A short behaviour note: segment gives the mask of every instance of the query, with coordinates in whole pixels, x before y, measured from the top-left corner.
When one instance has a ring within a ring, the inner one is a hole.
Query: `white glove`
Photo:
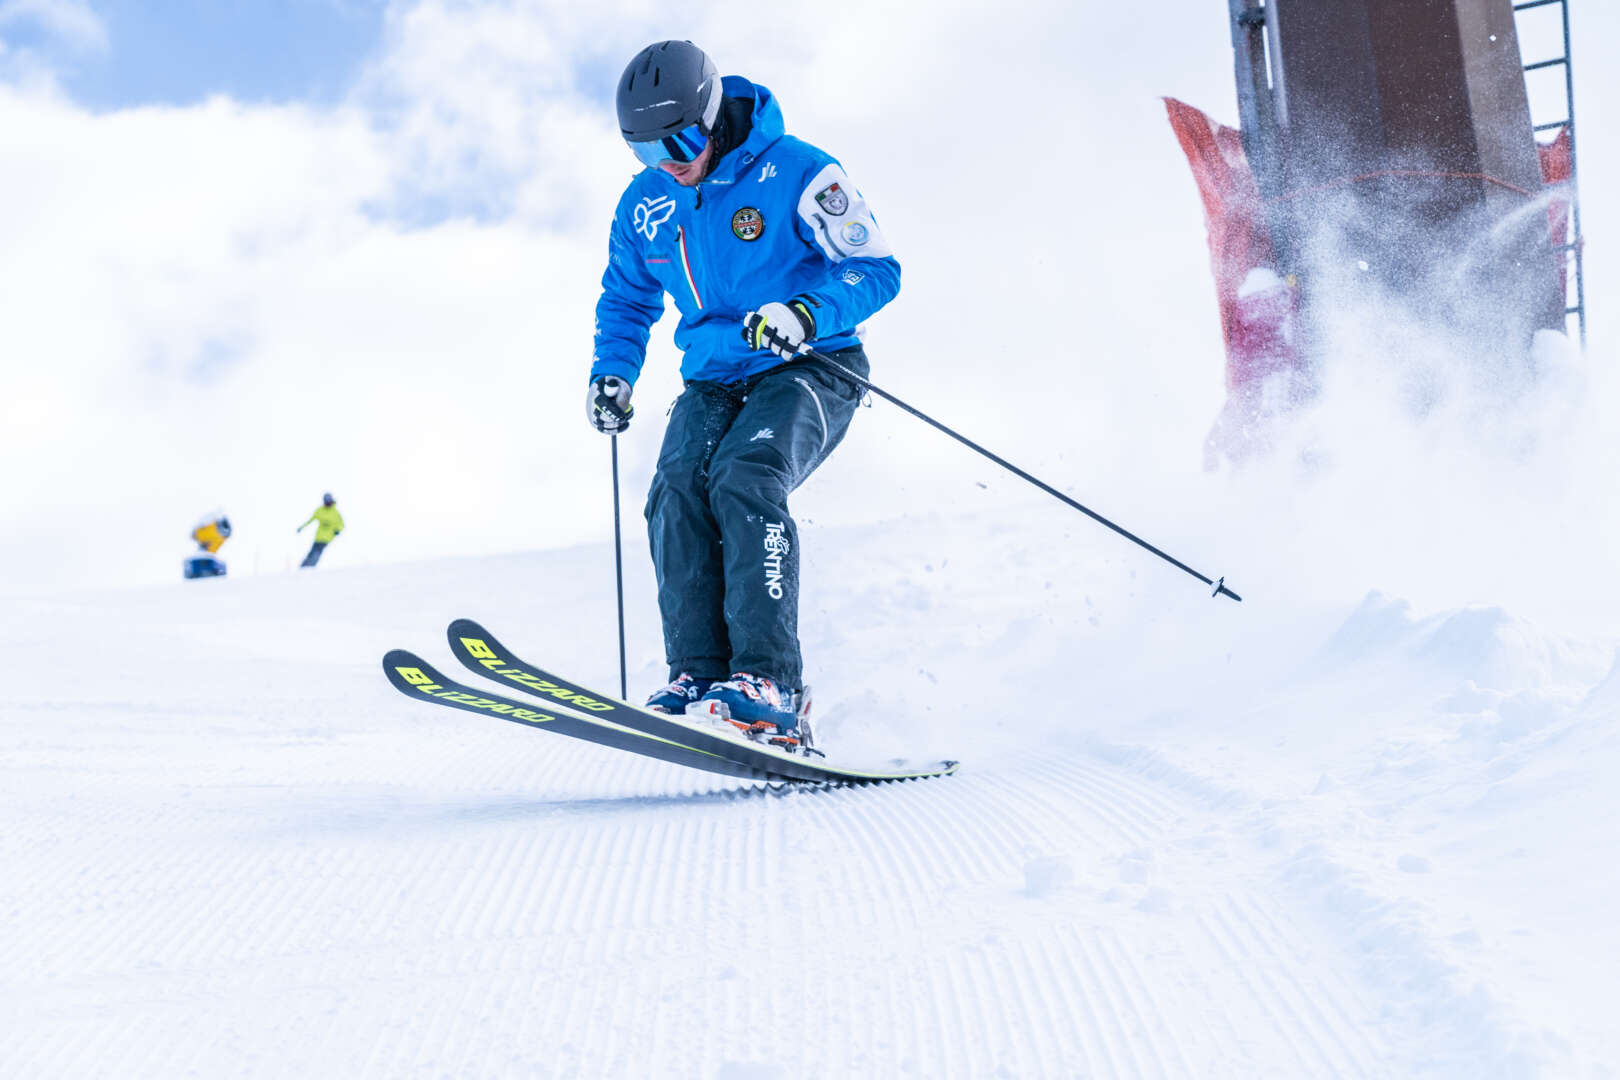
[[[743,323],[743,337],[751,349],[767,349],[789,360],[797,358],[807,348],[806,343],[816,337],[816,322],[810,306],[816,302],[807,297],[796,297],[786,303],[772,302],[746,314]]]
[[[627,380],[613,376],[603,376],[592,380],[588,388],[587,399],[587,419],[598,431],[615,435],[627,429],[634,410],[631,404],[632,386]]]

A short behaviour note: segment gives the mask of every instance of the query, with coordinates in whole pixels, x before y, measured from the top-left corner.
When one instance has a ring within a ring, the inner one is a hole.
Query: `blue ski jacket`
[[[744,141],[724,156],[699,185],[684,187],[662,170],[648,167],[635,176],[619,201],[610,230],[609,255],[597,308],[592,379],[609,374],[635,382],[644,362],[650,327],[661,317],[667,292],[681,315],[673,340],[683,352],[683,378],[731,383],[783,363],[774,352],[749,349],[740,326],[746,313],[768,303],[804,297],[817,323],[812,346],[826,352],[859,344],[856,327],[899,293],[900,267],[864,199],[832,156],[785,133],[780,109],[770,90],[741,77],[727,75],[722,84],[725,97],[753,100],[752,129]]]

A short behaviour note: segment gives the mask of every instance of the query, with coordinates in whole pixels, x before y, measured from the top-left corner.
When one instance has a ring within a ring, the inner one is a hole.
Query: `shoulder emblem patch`
[[[850,221],[843,226],[841,232],[844,239],[849,245],[856,247],[865,245],[870,238],[870,232],[866,226],[857,221]]]
[[[731,227],[735,236],[744,241],[756,241],[763,233],[765,220],[757,208],[744,206],[735,212],[731,220]]]
[[[814,197],[816,201],[826,213],[832,216],[841,216],[848,210],[848,199],[846,194],[838,183],[833,183],[816,193]]]

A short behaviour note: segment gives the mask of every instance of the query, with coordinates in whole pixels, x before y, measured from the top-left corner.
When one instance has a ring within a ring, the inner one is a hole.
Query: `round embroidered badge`
[[[755,241],[762,235],[764,227],[764,220],[759,210],[752,207],[743,207],[735,212],[731,220],[731,227],[735,236],[744,241]]]

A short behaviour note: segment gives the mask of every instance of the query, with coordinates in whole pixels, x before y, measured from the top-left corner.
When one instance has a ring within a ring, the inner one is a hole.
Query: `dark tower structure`
[[[1282,268],[1299,276],[1305,306],[1329,303],[1349,281],[1332,272],[1352,266],[1460,334],[1511,349],[1538,327],[1565,328],[1564,256],[1549,239],[1543,162],[1535,140],[1512,0],[1230,0],[1243,146],[1265,209],[1263,217]],[[1544,6],[1550,0],[1531,0],[1517,7]]]

